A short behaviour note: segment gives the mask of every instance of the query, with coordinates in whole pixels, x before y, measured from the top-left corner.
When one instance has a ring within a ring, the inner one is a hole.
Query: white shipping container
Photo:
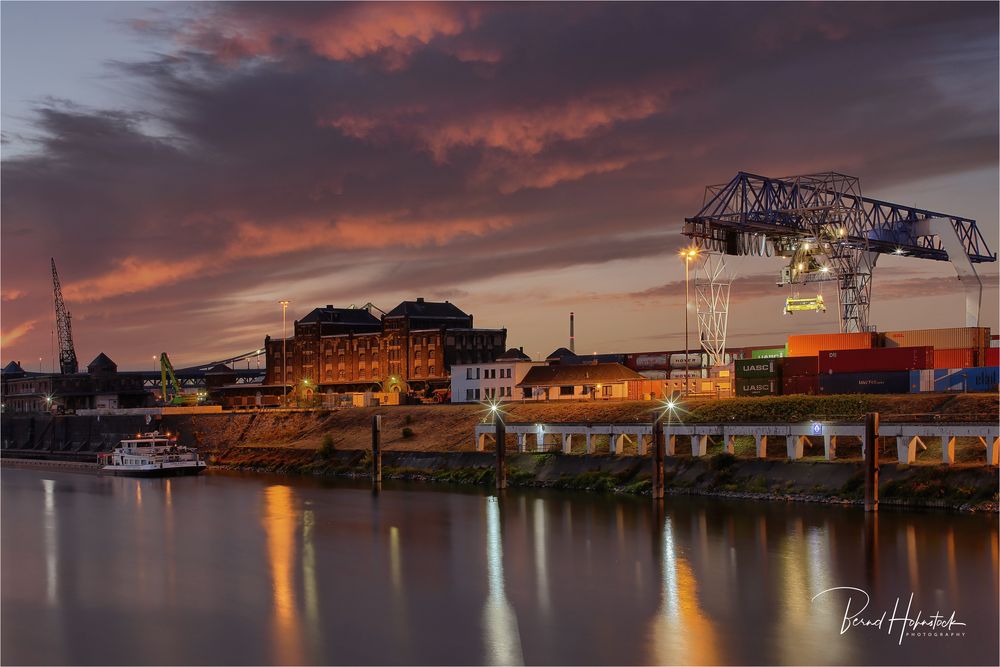
[[[702,365],[702,357],[701,353],[692,352],[687,354],[681,353],[670,354],[670,369],[700,368]]]

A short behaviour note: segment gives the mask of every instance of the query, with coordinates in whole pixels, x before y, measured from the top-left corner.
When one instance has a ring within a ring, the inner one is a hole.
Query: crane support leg
[[[708,355],[712,367],[724,365],[728,319],[728,314],[732,276],[727,267],[724,253],[703,253],[703,262],[695,277],[695,292],[699,337],[702,347]]]
[[[947,218],[940,217],[926,219],[914,223],[914,230],[917,235],[937,235],[941,242],[941,246],[948,253],[948,258],[955,270],[959,280],[964,283],[966,294],[966,326],[973,327],[979,326],[979,322],[982,293],[982,282],[975,269],[974,263],[970,259],[963,242],[951,220]]]

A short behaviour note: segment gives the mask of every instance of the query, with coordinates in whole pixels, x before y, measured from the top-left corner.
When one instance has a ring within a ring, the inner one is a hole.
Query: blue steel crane
[[[842,331],[873,331],[869,318],[872,274],[879,255],[884,254],[952,262],[960,280],[966,282],[966,326],[978,326],[982,287],[974,264],[996,261],[975,220],[863,197],[858,178],[833,172],[777,178],[741,172],[726,184],[707,187],[702,209],[694,216],[686,219],[683,234],[722,263],[724,255],[743,255],[785,258],[787,262],[779,284],[800,284],[828,280],[837,280]],[[709,280],[723,281],[714,267]],[[702,340],[714,338],[711,331],[702,331]],[[699,324],[712,321],[699,312]],[[728,311],[728,283],[725,303],[718,306]],[[724,348],[725,327],[723,323],[721,344]]]

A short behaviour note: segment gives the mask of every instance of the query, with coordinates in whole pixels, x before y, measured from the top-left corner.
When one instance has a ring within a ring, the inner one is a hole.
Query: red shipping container
[[[979,366],[979,356],[976,349],[961,348],[959,349],[935,349],[934,354],[934,363],[933,368],[938,369],[946,369],[973,368]]]
[[[788,336],[787,353],[789,357],[818,355],[821,350],[845,350],[868,349],[876,347],[877,334],[871,333],[834,333],[832,334],[797,335]]]
[[[930,369],[934,367],[934,348],[926,347],[915,347],[880,348],[863,350],[843,350],[823,351],[819,353],[819,370],[821,375],[836,373],[856,373],[902,371]]]
[[[799,357],[786,357],[784,360],[783,373],[788,376],[813,376],[817,375],[819,371],[818,364],[818,356],[803,356]]]
[[[984,366],[991,367],[995,367],[1000,366],[1000,348],[994,347],[986,349],[985,362]]]
[[[783,395],[805,394],[814,395],[819,393],[819,379],[818,375],[813,374],[809,375],[787,376],[783,378]]]

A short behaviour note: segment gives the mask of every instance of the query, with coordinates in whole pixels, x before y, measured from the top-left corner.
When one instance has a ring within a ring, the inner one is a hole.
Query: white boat
[[[134,438],[121,440],[118,446],[111,453],[98,454],[98,462],[103,472],[116,475],[153,477],[197,474],[206,468],[206,464],[199,456],[195,449],[177,444],[177,438],[168,433],[164,435],[156,431],[138,435]]]

